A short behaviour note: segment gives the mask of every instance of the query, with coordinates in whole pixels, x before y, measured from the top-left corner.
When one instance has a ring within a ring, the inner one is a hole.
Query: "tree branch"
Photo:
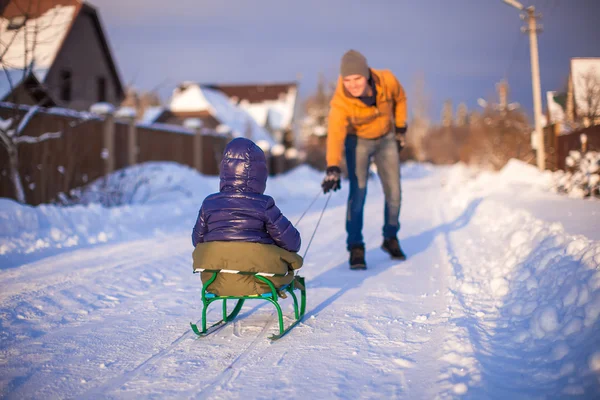
[[[36,114],[40,107],[36,105],[31,107],[30,108],[20,122],[18,126],[15,134],[16,136],[20,136],[23,131],[34,115]]]
[[[62,130],[58,132],[49,132],[39,136],[40,137],[24,136],[19,136],[14,139],[14,144],[27,143],[32,144],[41,142],[52,139],[60,138],[62,134]]]

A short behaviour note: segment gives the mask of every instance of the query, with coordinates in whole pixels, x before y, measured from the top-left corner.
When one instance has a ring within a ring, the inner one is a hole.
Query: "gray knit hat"
[[[343,56],[341,60],[340,73],[342,77],[344,77],[357,74],[363,76],[368,79],[370,75],[368,66],[366,58],[359,52],[355,50],[348,50]]]

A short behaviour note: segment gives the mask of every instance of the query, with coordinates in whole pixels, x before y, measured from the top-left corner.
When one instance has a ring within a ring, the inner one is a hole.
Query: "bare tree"
[[[403,158],[410,154],[419,161],[424,161],[427,157],[424,150],[424,142],[431,123],[429,111],[430,111],[431,95],[426,88],[425,77],[423,73],[418,73],[414,80],[414,87],[408,99],[408,103],[411,108],[411,120],[409,124],[407,136],[407,148],[402,151],[401,156]]]
[[[484,111],[480,119],[470,124],[468,135],[462,146],[460,153],[461,161],[493,169],[500,169],[512,158],[528,162],[533,161],[533,151],[531,147],[530,134],[532,129],[529,124],[526,116],[519,108],[504,110],[500,107],[494,107],[490,105]]]
[[[159,96],[157,92],[153,90],[147,91],[139,91],[131,86],[126,89],[126,96],[121,105],[123,107],[129,107],[133,108],[136,112],[136,116],[138,120],[142,118],[145,114],[146,110],[152,107],[156,107],[161,106],[161,101]]]
[[[26,199],[19,171],[19,145],[23,143],[34,144],[61,137],[62,132],[47,132],[36,136],[24,135],[26,128],[41,106],[47,105],[48,96],[30,96],[37,91],[44,92],[44,88],[36,76],[35,71],[42,63],[39,58],[45,56],[36,51],[39,47],[49,46],[55,40],[53,28],[58,24],[64,24],[58,13],[47,13],[40,16],[41,0],[12,0],[6,7],[12,6],[17,15],[10,18],[0,17],[0,66],[2,70],[0,74],[0,83],[9,95],[10,106],[3,113],[6,119],[0,118],[0,142],[8,154],[9,168],[9,173],[17,201],[24,203]],[[35,103],[24,112],[23,104],[30,104]]]
[[[600,123],[600,73],[595,67],[591,67],[586,72],[581,74],[577,77],[579,93],[576,93],[578,105],[578,116],[583,119],[584,125],[588,126],[595,125]]]
[[[14,187],[16,197],[19,202],[25,203],[26,199],[19,171],[18,145],[22,143],[38,143],[47,140],[60,137],[62,132],[45,133],[37,137],[23,135],[23,131],[33,116],[38,111],[39,107],[35,106],[30,108],[15,128],[10,128],[15,125],[12,119],[4,120],[0,119],[0,141],[7,151],[9,158],[10,177]]]
[[[463,125],[431,127],[422,141],[423,151],[427,160],[437,164],[452,164],[460,161],[470,164],[492,169],[500,169],[512,158],[518,159],[528,162],[533,161],[533,153],[530,141],[531,128],[527,120],[527,116],[521,111],[516,103],[505,104],[507,103],[480,100],[480,104],[483,108],[483,112],[473,112],[468,119],[468,123]]]
[[[319,170],[323,170],[327,167],[326,163],[325,146],[327,131],[327,124],[330,107],[330,102],[335,89],[335,81],[329,82],[321,72],[317,85],[316,91],[305,100],[303,104],[303,118],[301,122],[301,128],[304,145],[307,154],[306,161],[308,164]]]

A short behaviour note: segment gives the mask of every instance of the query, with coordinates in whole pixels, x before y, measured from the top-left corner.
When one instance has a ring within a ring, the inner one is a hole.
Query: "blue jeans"
[[[399,218],[401,202],[400,169],[399,157],[395,135],[391,133],[377,139],[365,139],[352,135],[348,135],[345,142],[345,148],[350,187],[346,218],[347,244],[348,250],[355,246],[364,246],[362,233],[364,208],[367,191],[368,172],[371,160],[373,158],[384,190],[385,198],[383,238],[392,238],[396,236],[400,228]]]

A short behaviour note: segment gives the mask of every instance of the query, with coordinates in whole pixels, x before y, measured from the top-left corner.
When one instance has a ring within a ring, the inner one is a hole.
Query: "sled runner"
[[[205,272],[212,273],[212,277],[203,284],[201,295],[203,305],[202,318],[202,330],[199,330],[196,324],[190,323],[192,329],[197,336],[204,337],[211,334],[225,326],[236,318],[242,308],[245,300],[264,300],[268,301],[274,305],[278,314],[279,334],[270,336],[269,339],[276,340],[284,336],[298,324],[304,316],[306,304],[306,293],[303,277],[297,276],[288,284],[278,288],[267,278],[272,277],[285,277],[290,273],[282,274],[238,271],[222,269],[218,270],[200,269],[195,269],[193,273],[198,273]],[[237,274],[252,276],[267,285],[271,291],[265,293],[256,294],[241,296],[219,296],[210,292],[210,286],[220,273]],[[289,293],[293,300],[294,306],[295,322],[286,328],[284,328],[283,315],[279,302],[279,298],[287,298],[285,292]],[[216,323],[207,327],[207,311],[210,304],[222,299],[223,315],[223,319]],[[238,300],[231,313],[227,314],[227,300]],[[300,303],[294,292],[296,289],[300,291]]]

